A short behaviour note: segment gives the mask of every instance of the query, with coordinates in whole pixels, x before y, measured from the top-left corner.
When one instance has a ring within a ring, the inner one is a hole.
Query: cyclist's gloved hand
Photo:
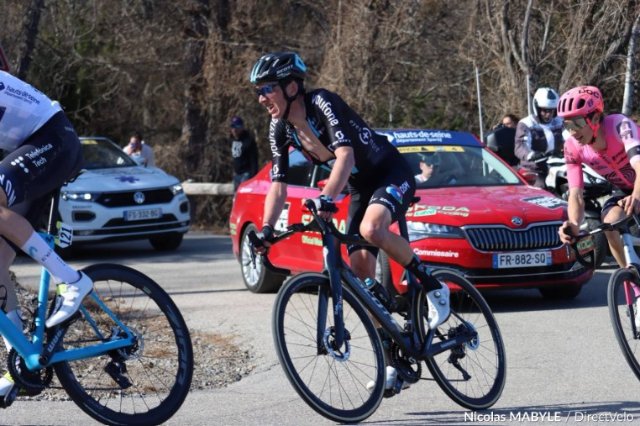
[[[527,159],[529,161],[535,162],[542,159],[546,156],[545,155],[543,152],[537,151],[532,151],[528,154]]]
[[[337,212],[337,208],[333,200],[330,196],[325,195],[321,195],[317,198],[312,200],[315,205],[317,211],[321,212],[325,212],[332,213]]]
[[[255,234],[255,238],[250,236],[253,249],[256,253],[262,255],[266,255],[271,244],[274,238],[274,231],[272,226],[267,224],[268,225],[264,225],[261,231]]]
[[[274,238],[274,230],[272,226],[267,224],[265,225],[264,225],[260,233],[257,234],[259,238],[263,241],[268,242],[272,242]]]

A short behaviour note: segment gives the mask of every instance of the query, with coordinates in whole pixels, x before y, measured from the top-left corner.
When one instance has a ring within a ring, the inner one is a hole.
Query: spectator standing
[[[506,162],[512,166],[518,165],[519,161],[515,154],[515,144],[516,128],[519,121],[519,118],[513,114],[508,113],[503,116],[501,123],[497,125],[487,134],[485,142],[488,148],[496,153]]]
[[[548,87],[542,87],[535,92],[533,102],[533,113],[519,121],[516,129],[515,142],[515,155],[520,161],[522,166],[537,174],[535,187],[545,188],[545,179],[548,173],[548,166],[546,161],[536,162],[536,160],[540,160],[548,153],[554,153],[561,155],[564,142],[563,133],[563,120],[557,116],[557,108],[559,97],[558,93],[553,89]]]
[[[233,160],[234,178],[233,176],[234,192],[240,183],[254,176],[258,170],[258,152],[255,140],[245,128],[242,118],[238,116],[234,116],[231,120],[230,129],[232,139],[231,152]]]
[[[138,164],[145,167],[155,167],[155,163],[153,150],[143,139],[142,134],[138,132],[134,132],[130,138],[129,144],[124,148],[124,152],[126,153]]]
[[[509,113],[504,115],[501,121],[502,126],[515,129],[517,126],[518,121],[519,123],[519,118],[513,114]]]

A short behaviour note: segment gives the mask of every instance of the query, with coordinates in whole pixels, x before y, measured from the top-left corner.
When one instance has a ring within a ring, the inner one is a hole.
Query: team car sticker
[[[274,229],[277,231],[283,232],[287,230],[289,219],[289,211],[290,203],[286,202],[275,224]]]
[[[447,251],[437,250],[422,250],[415,247],[414,253],[419,256],[437,257],[452,258],[460,258],[460,253],[449,250]]]
[[[411,217],[417,217],[432,216],[437,214],[441,214],[445,215],[454,216],[468,217],[470,213],[469,208],[464,206],[456,207],[458,206],[431,206],[416,204],[408,210],[406,216]]]
[[[322,239],[318,236],[320,233],[316,231],[308,231],[303,233],[301,237],[301,242],[305,244],[317,246],[322,246]],[[346,233],[346,219],[341,219],[339,220],[334,217],[332,220],[335,227],[342,233]],[[310,213],[302,214],[301,221],[305,225],[313,221],[313,217]]]
[[[461,146],[432,146],[423,145],[419,146],[402,146],[398,147],[399,152],[404,153],[429,152],[465,152],[465,148]]]
[[[555,208],[566,206],[567,202],[561,199],[555,197],[549,196],[538,196],[536,197],[528,198],[524,198],[523,201],[536,205],[550,209],[557,209]]]

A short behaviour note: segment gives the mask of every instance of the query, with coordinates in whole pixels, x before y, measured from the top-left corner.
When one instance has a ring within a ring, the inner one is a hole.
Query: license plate
[[[504,268],[517,268],[537,266],[544,266],[552,264],[552,256],[550,251],[545,251],[541,252],[527,252],[505,253],[499,253],[493,254],[493,268],[497,269]]]
[[[161,217],[162,213],[161,208],[157,208],[153,209],[149,209],[131,210],[124,212],[124,221],[137,221],[151,219],[156,219]]]

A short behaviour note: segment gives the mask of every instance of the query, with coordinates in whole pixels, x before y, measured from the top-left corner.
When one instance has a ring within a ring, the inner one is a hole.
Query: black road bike
[[[448,396],[462,406],[472,410],[487,409],[500,398],[506,379],[505,349],[498,325],[486,301],[469,281],[455,271],[442,269],[429,271],[433,277],[449,286],[451,290],[451,315],[433,331],[427,325],[428,307],[425,290],[411,274],[407,273],[408,286],[406,310],[393,315],[353,272],[342,259],[340,244],[369,244],[361,238],[340,233],[333,224],[319,217],[312,201],[306,204],[314,219],[310,224],[293,224],[273,240],[273,244],[298,232],[315,231],[321,233],[326,270],[322,273],[302,273],[291,278],[282,286],[277,296],[273,312],[273,336],[278,356],[287,377],[301,398],[318,413],[337,422],[360,422],[375,413],[384,395],[390,396],[400,391],[404,383],[416,383],[422,376],[422,364],[424,360],[433,378]],[[396,368],[399,379],[393,389],[384,391],[386,363]],[[289,272],[275,267],[263,256],[264,266],[280,273]],[[405,220],[400,223],[401,235],[407,236]],[[263,244],[253,232],[251,239],[254,245]],[[385,350],[389,355],[385,361]]]

